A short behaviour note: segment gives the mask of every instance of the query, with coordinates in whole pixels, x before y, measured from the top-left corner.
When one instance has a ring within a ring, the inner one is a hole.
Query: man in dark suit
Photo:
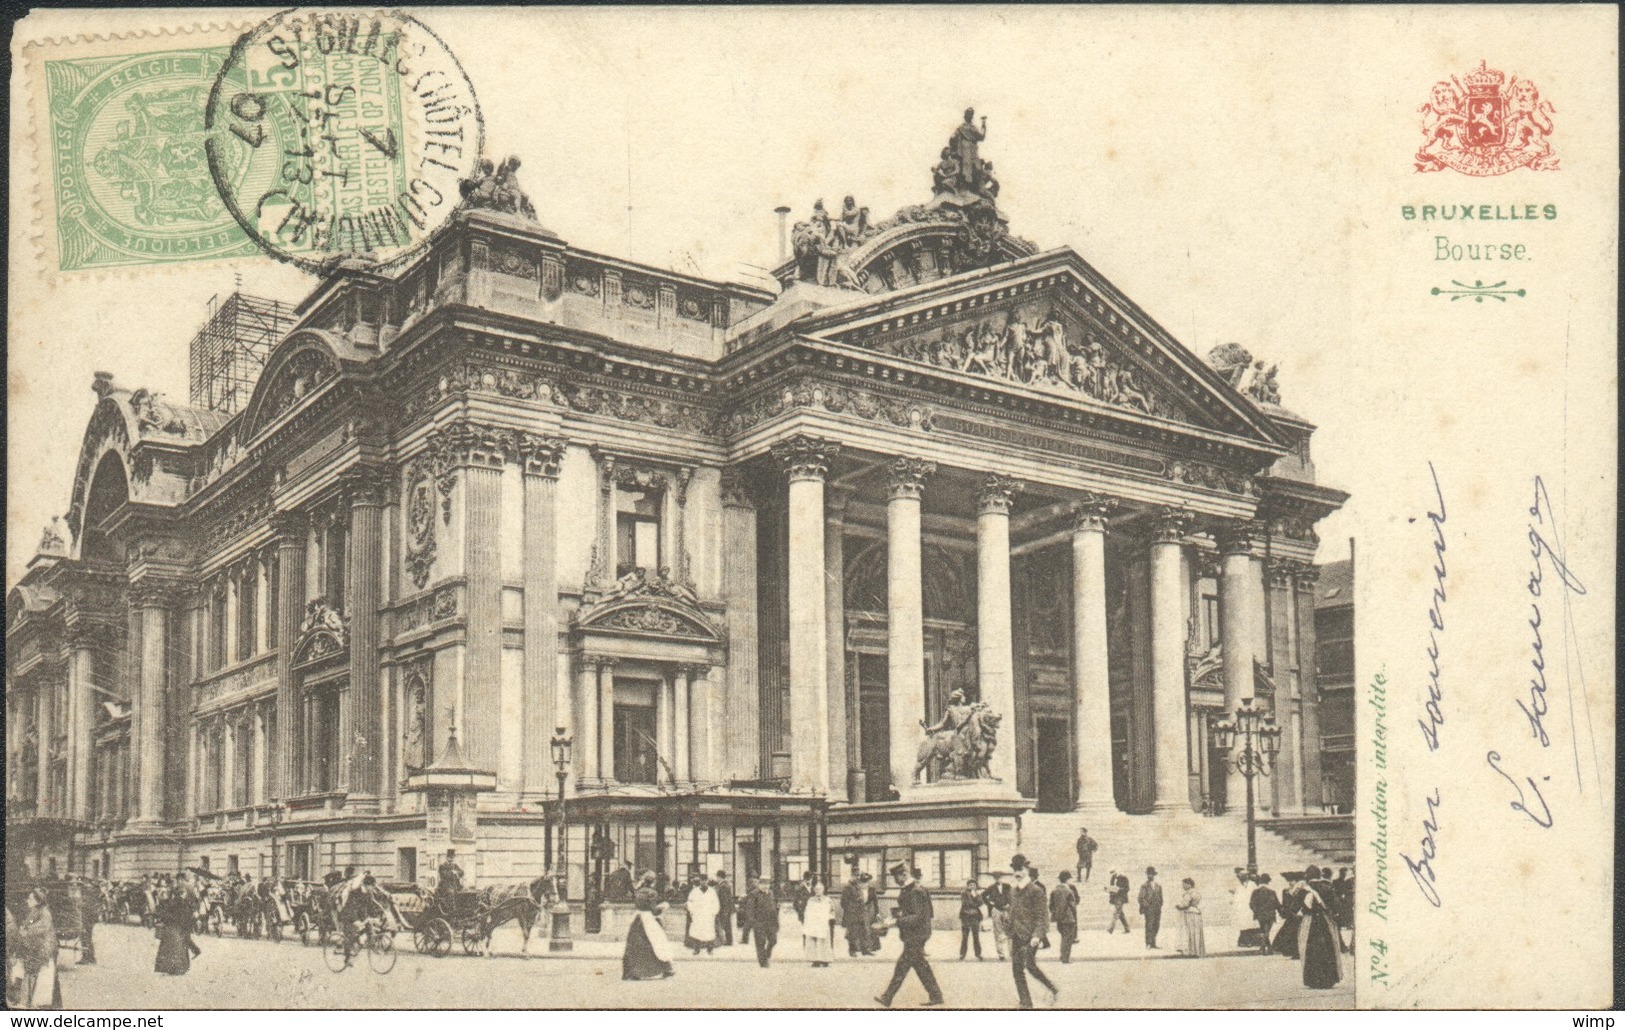
[[[1163,903],[1163,894],[1161,885],[1156,882],[1157,870],[1153,867],[1146,867],[1146,880],[1138,891],[1138,908],[1145,922],[1145,939],[1147,949],[1157,949],[1156,939],[1160,928],[1160,920]]]
[[[869,953],[867,942],[870,924],[868,900],[869,891],[862,881],[858,869],[854,865],[851,878],[844,887],[840,897],[842,922],[845,932],[849,956],[854,957]]]
[[[1071,872],[1063,870],[1059,875],[1059,882],[1049,896],[1050,919],[1055,923],[1060,939],[1060,960],[1064,965],[1070,962],[1071,949],[1077,938],[1077,911],[1080,898],[1076,887],[1071,882]]]
[[[1014,867],[1015,884],[1010,912],[1010,947],[1012,972],[1021,1008],[1028,1009],[1033,1007],[1027,980],[1028,973],[1049,991],[1052,1006],[1058,995],[1058,989],[1036,965],[1036,951],[1047,933],[1049,909],[1046,891],[1036,880],[1038,870],[1024,863]]]
[[[736,900],[725,870],[717,870],[714,880],[714,889],[717,895],[719,908],[716,919],[718,944],[730,946],[733,944],[733,920],[735,916]]]
[[[980,937],[980,925],[983,914],[983,894],[974,878],[968,881],[961,895],[959,916],[961,926],[960,961],[966,960],[968,946],[973,944],[976,958],[979,962],[983,959]]]
[[[1249,901],[1250,909],[1261,935],[1259,951],[1267,955],[1271,949],[1271,931],[1280,910],[1279,897],[1270,885],[1271,877],[1267,872],[1258,875],[1258,886],[1253,890]]]
[[[944,1001],[940,988],[924,952],[925,945],[932,932],[933,906],[929,893],[919,883],[919,871],[900,863],[891,869],[891,875],[900,888],[893,924],[897,927],[903,948],[889,985],[875,1000],[884,1007],[890,1007],[895,996],[902,986],[910,970],[915,972],[929,997],[923,1006],[940,1006]]]
[[[772,895],[769,880],[765,877],[758,877],[754,891],[748,893],[741,903],[739,911],[740,921],[745,933],[754,937],[759,965],[764,968],[769,967],[772,952],[776,944],[779,927],[779,909],[777,901]]]

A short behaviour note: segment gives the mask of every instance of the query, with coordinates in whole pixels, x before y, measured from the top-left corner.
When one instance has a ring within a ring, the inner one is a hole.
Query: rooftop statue
[[[464,205],[470,208],[492,210],[520,216],[533,221],[537,216],[531,201],[518,184],[516,174],[521,162],[517,156],[509,156],[494,170],[490,159],[481,159],[476,176],[459,182]]]
[[[1214,347],[1208,354],[1208,363],[1233,387],[1262,403],[1279,405],[1278,364],[1272,364],[1266,369],[1264,360],[1255,360],[1253,354],[1244,346],[1231,342]]]

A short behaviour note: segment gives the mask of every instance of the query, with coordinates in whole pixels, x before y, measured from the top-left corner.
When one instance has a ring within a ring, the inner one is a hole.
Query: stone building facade
[[[456,734],[465,760],[497,777],[479,802],[476,882],[527,879],[550,867],[563,844],[575,882],[597,857],[681,874],[692,865],[791,876],[847,855],[872,866],[915,848],[943,878],[986,865],[1009,821],[1028,809],[1134,814],[1219,813],[1241,796],[1209,744],[1208,716],[1256,696],[1283,726],[1284,749],[1265,804],[1275,813],[1319,812],[1322,783],[1314,654],[1314,524],[1346,498],[1314,481],[1309,422],[1281,407],[1273,373],[1231,344],[1202,361],[1069,248],[1041,251],[1009,232],[974,140],[962,135],[936,174],[931,201],[879,222],[851,203],[797,225],[776,292],[680,274],[573,247],[522,211],[466,206],[430,247],[400,269],[338,268],[295,308],[241,409],[184,406],[101,373],[68,511],[8,600],[8,836],[30,863],[118,877],[197,864],[308,878],[350,863],[409,880],[432,875],[422,797],[402,788]],[[924,725],[955,718],[954,691],[999,719],[982,776],[915,771]],[[560,728],[572,741],[562,804],[551,742]]]

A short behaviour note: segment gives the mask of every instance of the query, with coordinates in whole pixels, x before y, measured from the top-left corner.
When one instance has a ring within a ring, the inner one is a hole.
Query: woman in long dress
[[[1176,904],[1176,908],[1181,912],[1183,925],[1183,942],[1180,950],[1188,957],[1205,957],[1205,937],[1200,895],[1196,889],[1194,880],[1186,877],[1182,882],[1183,893],[1181,901]]]
[[[687,897],[686,905],[688,917],[688,926],[685,936],[685,945],[697,956],[702,950],[709,954],[713,952],[717,942],[717,917],[720,911],[720,898],[706,879],[698,878],[694,883]]]
[[[25,914],[18,931],[18,945],[23,964],[24,980],[22,999],[24,1007],[35,1009],[61,1009],[62,1003],[57,964],[58,941],[52,915],[42,891],[35,889],[27,893]]]
[[[834,912],[831,900],[826,894],[823,882],[814,880],[811,887],[811,894],[807,900],[803,913],[803,951],[813,967],[828,967],[833,959],[833,940]]]
[[[1332,916],[1330,883],[1322,878],[1319,868],[1311,867],[1306,873],[1306,882],[1302,902],[1303,913],[1301,923],[1299,945],[1303,960],[1302,980],[1305,986],[1314,989],[1326,989],[1334,986],[1342,979],[1339,964],[1339,943],[1336,926]]]
[[[1282,919],[1274,940],[1274,951],[1293,960],[1300,958],[1299,941],[1299,933],[1303,919],[1304,887],[1302,881],[1288,884],[1283,890],[1280,908]]]
[[[176,976],[186,974],[190,967],[192,947],[191,937],[195,912],[195,901],[185,888],[178,888],[158,903],[155,914],[156,930],[159,946],[154,965],[155,972]]]
[[[650,887],[644,886],[633,893],[637,912],[628,928],[623,954],[623,980],[644,980],[666,978],[674,975],[671,947],[658,918],[666,906],[658,901],[656,892]]]

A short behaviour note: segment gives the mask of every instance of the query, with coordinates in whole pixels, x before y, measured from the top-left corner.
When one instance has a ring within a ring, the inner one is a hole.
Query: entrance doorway
[[[614,777],[621,783],[657,783],[659,766],[655,744],[656,719],[654,706],[618,704],[614,704]]]
[[[1036,773],[1037,787],[1036,810],[1042,812],[1067,812],[1073,810],[1072,763],[1070,741],[1070,722],[1066,717],[1040,716],[1036,718]]]
[[[865,775],[865,801],[873,802],[886,800],[891,783],[889,760],[890,754],[888,680],[888,660],[886,654],[858,654],[861,762]]]

